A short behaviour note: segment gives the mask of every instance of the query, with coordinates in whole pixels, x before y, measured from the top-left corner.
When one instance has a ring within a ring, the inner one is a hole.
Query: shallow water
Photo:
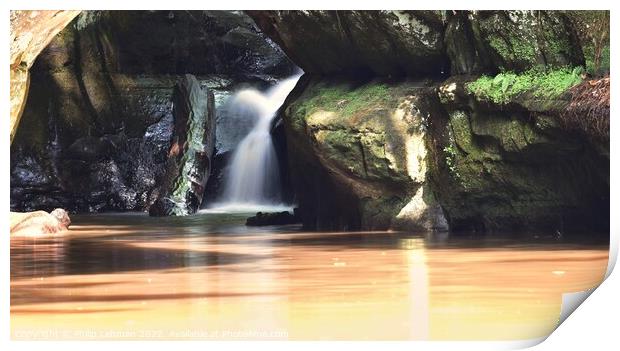
[[[447,236],[386,232],[320,233],[301,232],[298,226],[250,228],[243,225],[247,214],[204,213],[184,218],[150,218],[142,214],[125,214],[74,216],[72,229],[63,236],[53,239],[11,238],[11,332],[14,339],[201,339],[408,340],[507,340],[535,338],[547,335],[555,328],[560,313],[562,293],[589,289],[601,283],[607,266],[608,244],[559,241],[530,235],[498,238],[452,238]]]

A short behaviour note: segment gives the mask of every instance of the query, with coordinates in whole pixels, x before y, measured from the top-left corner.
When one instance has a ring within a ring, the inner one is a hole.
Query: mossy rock
[[[359,82],[345,82],[334,80],[311,79],[306,77],[286,106],[284,118],[286,124],[291,168],[302,212],[307,215],[303,223],[308,227],[317,229],[387,229],[394,223],[397,215],[426,181],[427,166],[425,140],[425,130],[430,109],[437,106],[434,90],[413,82],[391,83],[381,81]],[[319,207],[331,208],[330,220],[326,221]],[[426,206],[423,202],[415,203]]]
[[[490,56],[497,68],[502,71],[524,71],[533,67],[540,66],[558,67],[567,66],[583,66],[585,63],[579,40],[569,19],[559,11],[511,10],[513,11],[477,11],[472,18],[478,31],[473,32],[480,37],[476,39],[485,44],[493,52]]]

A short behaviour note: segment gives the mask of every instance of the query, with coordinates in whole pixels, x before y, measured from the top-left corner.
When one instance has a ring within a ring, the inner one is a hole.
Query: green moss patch
[[[341,85],[320,84],[311,88],[305,99],[295,106],[298,115],[306,117],[320,110],[336,112],[340,119],[347,119],[363,111],[367,111],[376,108],[385,108],[391,97],[390,88],[384,84],[368,84],[354,89]]]
[[[570,88],[582,82],[581,75],[583,67],[577,67],[575,68],[565,68],[546,70],[538,68],[529,70],[519,74],[511,72],[507,72],[501,73],[494,77],[482,76],[476,80],[466,85],[467,90],[478,98],[491,101],[497,104],[507,104],[526,92],[532,94],[533,97],[543,99],[552,99],[557,98]]]

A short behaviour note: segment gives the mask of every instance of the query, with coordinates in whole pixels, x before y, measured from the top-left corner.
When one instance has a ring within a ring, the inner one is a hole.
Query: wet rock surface
[[[258,212],[255,216],[249,217],[246,221],[246,226],[257,226],[280,225],[295,224],[301,222],[301,218],[296,213],[292,214],[288,211],[283,211],[279,212]]]
[[[175,87],[173,97],[174,133],[168,156],[166,167],[159,191],[159,195],[148,211],[151,216],[175,215],[180,216],[196,213],[201,204],[206,184],[210,174],[215,142],[215,133],[216,129],[214,95],[208,90],[203,90],[195,77],[189,74],[181,78]]]

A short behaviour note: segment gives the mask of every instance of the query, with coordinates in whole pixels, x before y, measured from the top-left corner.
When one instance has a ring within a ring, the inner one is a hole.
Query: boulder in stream
[[[62,209],[55,209],[51,214],[44,211],[24,212],[10,212],[10,236],[22,236],[37,237],[50,235],[54,235],[67,229],[71,222],[66,211]]]

